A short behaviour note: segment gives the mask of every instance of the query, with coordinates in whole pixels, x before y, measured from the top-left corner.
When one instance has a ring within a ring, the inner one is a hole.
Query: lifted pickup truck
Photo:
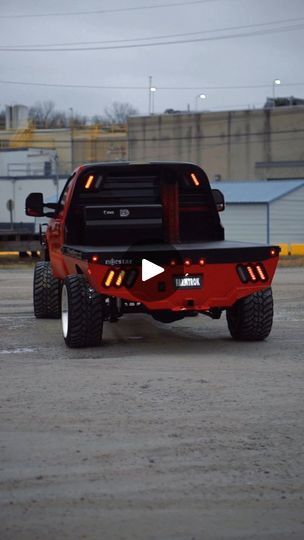
[[[26,214],[32,216],[46,216],[50,219],[41,241],[44,248],[44,260],[37,263],[34,274],[34,313],[37,318],[61,318],[64,340],[69,347],[97,346],[102,343],[103,321],[117,322],[125,313],[149,313],[157,320],[168,323],[190,316],[205,314],[217,320],[225,310],[231,336],[238,340],[263,340],[270,334],[273,317],[272,280],[278,261],[280,248],[276,246],[225,241],[219,213],[225,206],[224,198],[220,190],[212,190],[205,172],[198,166],[188,163],[155,162],[142,164],[120,162],[91,164],[78,167],[67,181],[58,203],[44,204],[42,193],[31,193],[26,200]]]

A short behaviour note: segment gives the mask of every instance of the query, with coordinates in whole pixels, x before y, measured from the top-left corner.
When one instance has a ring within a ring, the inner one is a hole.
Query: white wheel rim
[[[67,289],[65,285],[64,285],[62,289],[62,303],[61,307],[62,313],[62,329],[64,338],[66,338],[68,333],[68,298]]]

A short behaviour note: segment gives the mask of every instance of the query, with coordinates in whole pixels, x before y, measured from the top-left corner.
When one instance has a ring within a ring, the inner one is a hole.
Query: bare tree
[[[55,105],[53,101],[50,100],[42,102],[38,102],[33,106],[29,110],[29,119],[33,121],[38,128],[47,128],[51,127],[52,118],[54,117],[54,113]]]
[[[75,112],[72,117],[65,112],[57,110],[53,101],[45,101],[43,102],[38,102],[30,108],[29,113],[29,118],[35,123],[36,127],[45,128],[55,128],[78,127],[87,124],[88,118]]]
[[[105,123],[107,123],[106,118],[100,115],[95,115],[91,118],[91,122],[93,125],[100,126],[101,126]]]
[[[126,123],[129,116],[138,114],[138,110],[134,108],[131,104],[127,103],[114,102],[110,107],[105,108],[105,120],[109,123],[122,124]]]
[[[74,127],[79,127],[86,126],[88,122],[88,117],[84,115],[81,115],[77,113],[76,112],[70,120],[70,125],[72,125]]]

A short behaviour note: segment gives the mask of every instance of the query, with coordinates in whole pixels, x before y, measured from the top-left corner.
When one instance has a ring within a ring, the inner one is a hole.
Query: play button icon
[[[185,256],[180,252],[175,247],[168,243],[164,243],[162,239],[156,239],[148,243],[144,241],[131,245],[122,256],[117,253],[116,259],[123,260],[129,269],[136,268],[139,272],[134,282],[129,289],[129,293],[133,295],[134,301],[143,303],[148,302],[161,302],[176,293],[176,289],[174,279],[175,274],[182,275],[188,270],[182,266]],[[173,260],[175,264],[171,264]]]
[[[144,282],[164,272],[164,268],[146,259],[142,259],[142,281]]]

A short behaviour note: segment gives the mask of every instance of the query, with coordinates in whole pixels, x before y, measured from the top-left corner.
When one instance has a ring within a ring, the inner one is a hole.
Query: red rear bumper
[[[186,310],[195,311],[205,311],[215,307],[224,308],[231,306],[240,298],[248,296],[257,291],[271,286],[272,279],[278,262],[278,256],[263,261],[263,267],[265,271],[265,280],[260,279],[258,275],[255,281],[242,282],[237,270],[238,264],[234,263],[214,263],[201,266],[197,264],[186,268],[182,266],[169,267],[161,274],[145,282],[141,281],[141,266],[135,267],[137,274],[136,280],[131,287],[114,285],[122,270],[128,272],[131,268],[125,267],[111,267],[99,264],[81,262],[80,266],[85,265],[83,269],[92,287],[102,294],[121,298],[134,302],[140,302],[145,305],[148,310],[165,310],[180,311]],[[174,283],[174,276],[201,276],[201,288],[190,288],[176,289]],[[114,274],[110,286],[106,286],[107,277],[112,269]],[[260,262],[250,263],[253,267]]]

